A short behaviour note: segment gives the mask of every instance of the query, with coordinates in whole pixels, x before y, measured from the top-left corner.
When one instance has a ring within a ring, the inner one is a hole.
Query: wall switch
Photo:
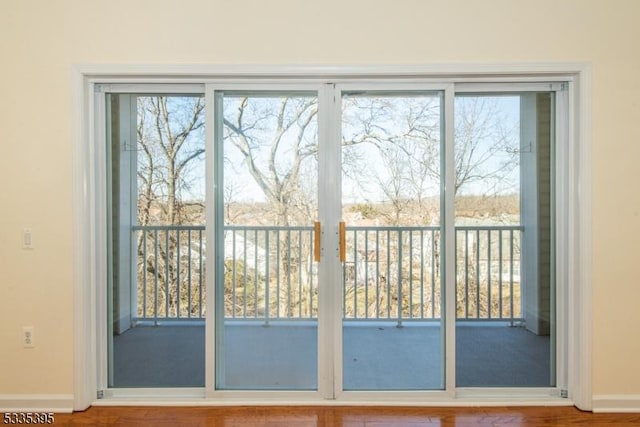
[[[22,337],[23,345],[24,348],[34,348],[35,346],[34,326],[24,326],[23,329]]]
[[[22,237],[23,249],[33,249],[33,242],[32,229],[30,228],[24,228],[23,231]]]

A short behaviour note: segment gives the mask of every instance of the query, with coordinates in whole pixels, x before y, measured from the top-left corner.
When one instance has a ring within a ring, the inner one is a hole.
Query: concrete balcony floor
[[[394,322],[374,321],[347,321],[343,329],[343,381],[345,390],[407,390],[443,388],[443,343],[442,330],[437,321],[405,322],[401,329]],[[275,321],[266,326],[263,321],[226,321],[221,341],[223,350],[217,357],[225,362],[219,368],[220,388],[237,389],[315,389],[317,385],[317,325],[310,321]],[[550,337],[536,335],[523,328],[488,322],[458,322],[456,329],[456,365],[457,387],[552,387]],[[203,323],[174,324],[155,326],[139,325],[114,338],[113,388],[160,387],[203,387],[205,383],[205,332]]]

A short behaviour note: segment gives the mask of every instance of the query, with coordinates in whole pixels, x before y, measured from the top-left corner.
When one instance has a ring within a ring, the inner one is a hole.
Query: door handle
[[[314,224],[314,261],[316,262],[320,262],[321,254],[321,225],[319,221],[315,221]]]
[[[339,253],[340,261],[342,262],[346,262],[346,225],[344,221],[339,222]]]

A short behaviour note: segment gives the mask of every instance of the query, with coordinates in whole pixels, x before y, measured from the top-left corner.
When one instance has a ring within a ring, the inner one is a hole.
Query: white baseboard
[[[73,411],[74,400],[72,395],[53,394],[41,395],[17,394],[14,395],[0,394],[0,412],[46,412],[69,413]]]
[[[640,395],[593,395],[593,412],[599,412],[620,413],[624,412],[631,413],[640,413]]]

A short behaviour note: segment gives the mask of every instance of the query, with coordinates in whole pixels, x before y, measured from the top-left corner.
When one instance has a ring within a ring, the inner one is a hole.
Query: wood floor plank
[[[276,406],[272,407],[93,407],[83,412],[55,415],[55,426],[125,426],[129,427],[158,426],[207,427],[357,427],[511,427],[573,427],[577,426],[620,427],[640,426],[640,414],[596,414],[581,411],[572,407],[523,407],[479,408],[371,407]]]

